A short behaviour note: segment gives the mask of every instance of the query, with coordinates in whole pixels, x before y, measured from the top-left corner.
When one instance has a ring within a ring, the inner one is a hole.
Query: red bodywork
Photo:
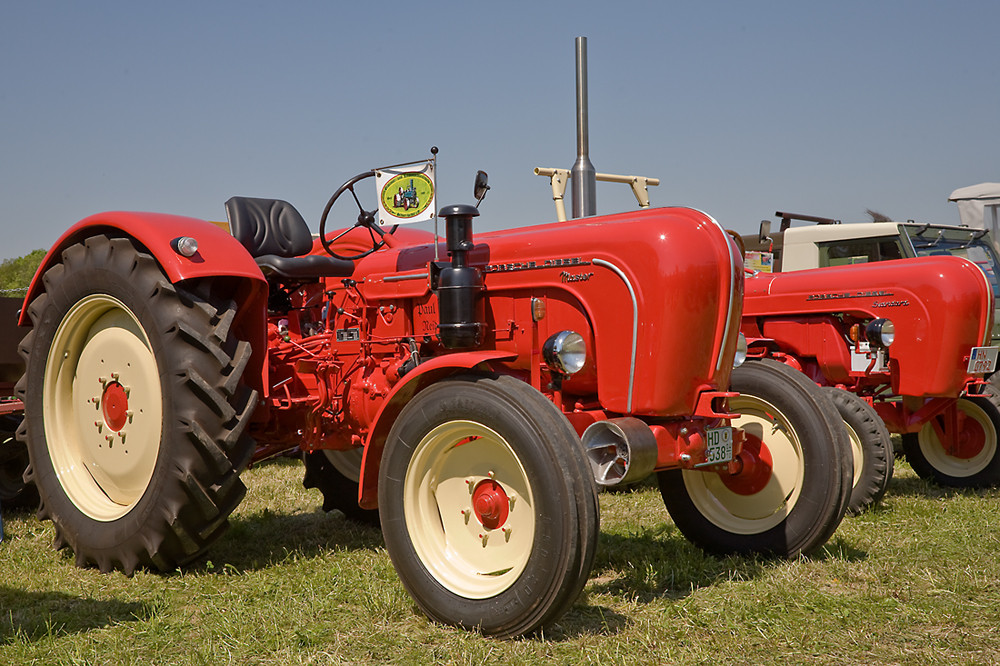
[[[480,346],[463,352],[444,349],[437,337],[439,310],[432,280],[435,251],[431,235],[402,227],[387,247],[356,261],[353,276],[285,286],[287,300],[267,311],[268,281],[240,243],[213,224],[175,216],[111,212],[88,218],[67,231],[46,258],[39,276],[65,246],[94,233],[132,236],[155,256],[172,282],[216,276],[241,282],[236,331],[253,344],[253,357],[244,378],[262,397],[251,427],[259,445],[256,460],[290,449],[365,449],[360,485],[360,505],[375,507],[378,464],[387,433],[402,406],[422,388],[452,374],[486,369],[519,377],[551,398],[580,433],[596,420],[625,415],[639,416],[653,427],[659,450],[657,468],[692,467],[704,461],[704,431],[730,417],[726,402],[742,307],[743,265],[737,246],[712,218],[692,209],[666,208],[476,235],[468,263],[482,271],[485,331]],[[582,371],[559,383],[541,357],[546,338],[564,330],[575,330],[586,339],[588,360]],[[196,237],[200,251],[193,258],[181,257],[170,245],[179,236]],[[334,245],[339,251],[352,254],[363,234],[351,232]],[[438,246],[438,260],[449,261],[443,237]],[[41,287],[37,278],[28,295],[29,303]],[[312,253],[324,253],[317,240]]]
[[[989,344],[993,309],[993,293],[982,271],[972,263],[956,257],[926,257],[871,264],[807,270],[776,274],[758,274],[746,280],[746,294],[741,329],[747,338],[751,356],[767,356],[781,360],[803,371],[819,384],[845,388],[871,401],[892,433],[915,432],[933,417],[953,407],[956,400],[982,381],[982,375],[967,372],[971,348]],[[850,339],[851,326],[886,317],[895,324],[895,340],[880,359]]]

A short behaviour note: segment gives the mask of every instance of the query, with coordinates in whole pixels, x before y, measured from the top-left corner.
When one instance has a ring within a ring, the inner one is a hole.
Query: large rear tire
[[[853,486],[848,507],[848,514],[856,515],[879,502],[886,492],[892,477],[894,468],[894,456],[891,435],[873,407],[855,394],[833,387],[824,387],[824,391],[836,407],[846,427],[853,455]]]
[[[599,531],[597,492],[578,437],[563,415],[537,391],[512,377],[463,376],[435,383],[417,394],[404,408],[390,431],[381,463],[378,494],[385,545],[402,582],[426,615],[438,621],[504,637],[533,632],[558,618],[574,602],[590,574]]]
[[[944,486],[963,488],[979,488],[995,486],[1000,482],[1000,444],[998,440],[998,426],[1000,422],[1000,394],[989,385],[983,394],[957,399],[957,431],[952,431],[948,412],[937,417],[924,425],[919,432],[902,435],[903,448],[907,460],[918,476]],[[945,444],[949,438],[953,441],[946,448]]]
[[[658,473],[660,491],[674,523],[689,540],[713,554],[760,554],[790,558],[820,548],[833,534],[845,514],[851,490],[852,466],[850,446],[836,409],[815,384],[796,371],[772,360],[749,361],[733,371],[730,387],[741,395],[730,399],[730,410],[741,415],[733,424],[748,433],[741,456],[742,472],[735,475],[707,471],[673,470]]]
[[[38,517],[52,520],[56,529],[55,546],[73,549],[78,566],[94,564],[104,572],[117,568],[130,575],[139,566],[171,570],[199,556],[227,528],[227,518],[246,493],[238,474],[250,460],[254,442],[244,431],[255,404],[256,394],[240,381],[251,352],[248,342],[238,340],[230,329],[237,309],[221,281],[204,280],[182,286],[171,284],[153,258],[129,239],[96,236],[64,249],[60,261],[44,272],[44,291],[28,308],[35,327],[20,344],[27,371],[18,388],[25,402],[26,437],[31,466],[26,477],[36,483],[41,499]]]
[[[314,488],[320,491],[323,496],[323,510],[329,512],[335,510],[341,511],[349,520],[362,524],[377,527],[379,523],[379,513],[377,509],[363,509],[358,504],[360,472],[363,448],[343,451],[323,450],[303,454],[305,473],[303,481],[304,488]]]

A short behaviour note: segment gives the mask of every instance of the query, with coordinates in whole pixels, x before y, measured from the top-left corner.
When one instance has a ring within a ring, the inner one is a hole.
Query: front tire
[[[401,412],[389,434],[381,463],[378,494],[385,545],[403,584],[419,606],[431,619],[503,637],[530,633],[558,618],[575,600],[588,577],[595,553],[599,526],[596,490],[579,439],[563,415],[542,395],[523,382],[510,377],[461,376],[433,384],[416,395]]]
[[[830,398],[845,424],[853,455],[853,484],[848,509],[848,514],[857,515],[879,502],[886,492],[892,477],[894,468],[894,453],[890,434],[874,408],[855,394],[833,387],[826,387],[822,390]]]
[[[1000,446],[998,442],[998,425],[1000,421],[1000,394],[988,386],[983,394],[958,399],[955,406],[958,431],[952,431],[948,412],[936,417],[924,425],[919,432],[904,434],[902,440],[905,455],[912,468],[920,477],[948,487],[967,488],[984,488],[1000,484]]]
[[[55,547],[72,547],[79,567],[95,563],[103,572],[118,568],[130,575],[139,565],[170,571],[200,555],[227,528],[227,518],[246,494],[238,475],[250,460],[254,442],[244,431],[255,404],[256,393],[243,385],[240,378],[251,354],[248,342],[237,340],[231,328],[237,306],[226,295],[222,284],[207,280],[182,286],[171,284],[153,258],[129,239],[97,236],[67,248],[43,277],[45,290],[28,308],[35,327],[20,344],[27,371],[18,388],[24,397],[29,469],[26,478],[36,483],[41,499],[38,515],[55,523]]]
[[[798,372],[771,360],[748,361],[733,371],[730,387],[741,395],[730,399],[729,409],[742,415],[732,424],[743,429],[748,436],[741,454],[742,472],[736,475],[694,470],[671,470],[658,473],[660,490],[669,513],[680,531],[695,544],[713,554],[763,554],[789,558],[818,549],[831,537],[845,514],[851,488],[851,456],[846,434],[834,407],[814,383]]]

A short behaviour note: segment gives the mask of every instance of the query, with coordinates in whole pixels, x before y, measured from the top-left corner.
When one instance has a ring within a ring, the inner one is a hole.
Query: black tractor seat
[[[245,197],[232,197],[225,204],[231,232],[253,257],[265,275],[274,275],[287,280],[313,280],[325,277],[350,277],[354,271],[354,262],[323,255],[308,255],[313,246],[313,239],[308,227],[300,213],[287,201]]]

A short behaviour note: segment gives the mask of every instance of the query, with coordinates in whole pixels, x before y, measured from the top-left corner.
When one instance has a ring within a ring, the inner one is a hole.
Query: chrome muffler
[[[634,483],[642,480],[652,472],[656,465],[658,454],[657,442],[653,432],[645,422],[632,416],[594,422],[585,430],[581,439],[597,485],[603,487]]]

